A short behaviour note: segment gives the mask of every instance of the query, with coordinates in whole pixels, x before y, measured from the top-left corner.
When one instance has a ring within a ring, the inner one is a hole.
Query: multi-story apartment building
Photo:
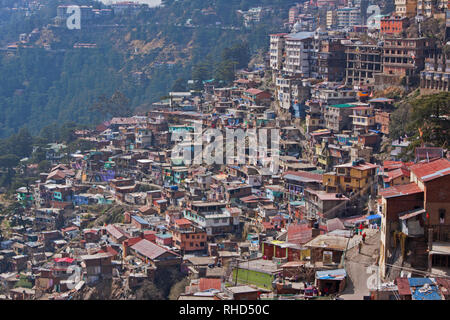
[[[333,29],[337,26],[338,22],[337,17],[337,11],[333,10],[328,10],[326,14],[326,27],[329,29]]]
[[[394,75],[398,77],[417,75],[424,67],[424,63],[425,57],[433,44],[432,39],[422,38],[386,38],[384,42],[383,51],[383,73],[387,75]]]
[[[447,0],[439,0],[435,1],[431,0],[417,0],[417,15],[419,15],[425,17],[436,17],[436,14],[441,14],[449,10],[449,1]]]
[[[346,83],[352,85],[360,85],[373,84],[375,80],[375,74],[382,72],[382,50],[381,46],[370,44],[352,43],[346,45],[347,68],[346,69]]]
[[[345,64],[346,60],[345,51],[345,46],[342,44],[341,39],[329,39],[320,41],[320,50],[318,53],[317,58],[318,66],[317,70],[319,77],[328,81],[342,81],[345,77]]]
[[[297,21],[299,13],[299,8],[296,6],[289,8],[289,24],[295,24]]]
[[[340,28],[350,28],[357,25],[362,25],[361,11],[359,7],[343,7],[345,8],[341,8],[337,9],[337,26]]]
[[[377,165],[360,160],[361,161],[356,161],[345,164],[335,166],[336,172],[323,173],[323,184],[327,192],[334,192],[357,193],[355,192],[365,193],[370,192],[370,187],[374,180],[376,173]]]
[[[321,104],[326,105],[343,104],[356,101],[356,91],[347,87],[340,85],[326,85],[318,84],[318,85],[311,87],[311,100],[320,102]]]
[[[357,107],[352,104],[338,104],[336,105],[324,106],[324,113],[325,127],[333,132],[338,133],[343,130],[347,130],[350,128],[351,120],[350,115],[353,113],[352,108]]]
[[[375,115],[375,120],[376,128],[382,133],[386,135],[390,134],[389,133],[389,127],[391,114],[392,113],[381,110],[376,110]]]
[[[423,16],[426,17],[431,17],[433,14],[433,1],[431,0],[417,0],[417,15]]]
[[[306,112],[306,133],[310,133],[316,130],[324,128],[325,124],[324,117],[323,119],[322,107],[320,102],[316,100],[310,100],[306,102],[307,107]]]
[[[281,71],[283,66],[284,58],[283,54],[284,56],[285,37],[288,33],[280,33],[276,34],[271,34],[270,37],[270,66],[272,70],[274,70]]]
[[[202,251],[206,249],[206,243],[207,236],[205,231],[201,229],[197,228],[191,226],[190,222],[186,219],[179,219],[175,221],[175,227],[171,230],[174,242],[175,247],[183,252],[189,252]]]
[[[331,219],[337,217],[341,217],[345,215],[349,201],[347,197],[337,193],[328,193],[324,191],[318,191],[309,189],[305,189],[305,203],[306,215],[308,218],[323,219]]]
[[[313,49],[313,40],[314,32],[297,32],[299,33],[290,34],[286,36],[285,41],[285,47],[286,57],[284,62],[283,71],[290,75],[298,75],[302,77],[306,78],[310,77],[311,67],[311,53]]]
[[[228,208],[227,203],[219,202],[214,202],[192,201],[183,213],[184,218],[192,222],[196,226],[201,228],[206,231],[207,235],[210,236],[231,232],[235,232],[239,226],[239,212],[233,209],[237,208]]]
[[[406,17],[414,17],[416,14],[417,10],[417,6],[418,0],[395,0],[395,8],[396,8],[395,12],[397,16]]]
[[[450,91],[450,53],[445,54],[440,50],[436,50],[436,52],[428,55],[425,59],[425,69],[420,74],[420,87],[422,90],[437,91]]]
[[[245,11],[243,15],[244,19],[244,24],[247,28],[252,26],[252,25],[260,23],[262,19],[266,13],[266,9],[265,9],[261,7],[253,7],[255,8],[250,8],[246,13]]]
[[[303,80],[297,77],[293,76],[280,76],[276,78],[276,98],[279,103],[280,107],[284,109],[288,109],[295,104],[303,102],[310,97],[310,88],[307,83],[307,80]]]
[[[329,57],[322,57],[322,70],[327,78],[334,70],[339,69],[338,65],[342,62],[342,53],[334,53],[339,51],[339,43],[332,42],[331,45],[321,42],[328,38],[327,32],[315,32],[303,31],[289,34],[283,33],[270,35],[270,66],[272,70],[277,71],[290,76],[297,76],[303,78],[320,78],[319,66],[318,62],[319,58],[319,54],[324,46],[326,51],[329,53]],[[274,72],[273,79],[275,83],[277,74]],[[327,69],[328,65],[332,70]],[[342,73],[337,72],[338,76]]]
[[[395,16],[386,16],[381,18],[380,23],[380,33],[383,35],[396,35],[402,33],[409,25],[409,18],[402,16],[397,16],[393,15]]]
[[[450,210],[450,189],[441,187],[450,184],[450,162],[446,159],[440,159],[419,163],[410,166],[410,183],[389,187],[380,191],[381,199],[380,212],[382,216],[380,254],[379,264],[381,277],[386,278],[389,274],[389,264],[395,263],[395,252],[397,251],[402,262],[406,261],[414,267],[432,271],[434,266],[448,268],[448,254],[450,234],[450,220],[447,215]]]
[[[360,132],[368,132],[368,130],[375,127],[375,113],[373,108],[368,106],[356,106],[352,109],[353,113],[349,116],[352,120],[352,125],[355,132],[359,131]]]

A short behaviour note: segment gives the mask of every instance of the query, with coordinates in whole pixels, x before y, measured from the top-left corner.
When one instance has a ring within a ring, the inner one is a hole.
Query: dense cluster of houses
[[[343,263],[346,252],[362,242],[362,233],[370,237],[381,233],[380,256],[380,276],[387,279],[398,260],[415,268],[431,271],[448,267],[448,227],[449,193],[441,187],[450,178],[450,164],[441,148],[418,148],[416,162],[404,163],[395,159],[378,163],[373,161],[384,133],[355,125],[354,119],[373,108],[356,100],[332,106],[317,115],[337,113],[334,128],[298,128],[294,121],[284,120],[271,107],[273,93],[259,88],[265,70],[239,71],[233,87],[225,88],[206,85],[203,92],[171,92],[168,99],[154,104],[154,110],[143,116],[116,118],[101,124],[94,130],[76,130],[75,135],[93,146],[91,150],[66,155],[63,144],[49,144],[46,155],[54,166],[34,184],[17,189],[17,200],[23,208],[14,218],[18,220],[9,237],[1,242],[0,261],[0,276],[7,293],[3,295],[12,299],[68,299],[85,286],[93,286],[104,279],[120,278],[128,289],[137,288],[143,279],[153,279],[157,268],[173,267],[191,278],[191,282],[179,299],[268,299],[285,295],[301,298],[341,293],[345,288],[347,274]],[[278,172],[262,171],[265,157],[252,164],[190,164],[182,157],[174,157],[171,151],[175,143],[171,137],[182,132],[191,135],[199,122],[205,130],[214,128],[220,131],[241,128],[279,128],[281,137]],[[96,208],[120,208],[118,222],[102,223]],[[32,283],[32,288],[16,287],[24,276]],[[382,298],[381,289],[392,290],[393,284],[378,289],[376,297]],[[345,117],[341,110],[350,110]],[[364,231],[354,232],[363,225]]]
[[[92,145],[91,149],[68,154],[63,144],[48,145],[46,156],[53,166],[49,171],[40,173],[38,182],[17,189],[19,208],[13,216],[14,226],[0,244],[0,297],[4,299],[71,299],[77,292],[107,279],[120,280],[124,288],[134,290],[145,280],[152,280],[159,268],[174,268],[191,280],[178,299],[235,300],[262,299],[299,299],[338,295],[345,291],[349,275],[345,260],[347,252],[360,250],[366,238],[380,237],[378,255],[372,264],[376,267],[377,284],[366,290],[370,299],[448,300],[448,267],[450,251],[450,190],[450,164],[447,149],[425,146],[416,148],[414,162],[401,162],[399,154],[408,144],[403,140],[392,143],[392,151],[383,162],[377,156],[389,134],[389,122],[393,99],[371,96],[378,75],[387,77],[419,74],[429,39],[385,39],[385,46],[374,46],[327,32],[308,32],[298,21],[305,17],[298,5],[291,13],[295,32],[270,35],[270,58],[265,65],[238,71],[232,85],[225,87],[204,80],[202,91],[170,92],[167,99],[152,104],[152,110],[142,115],[113,118],[91,130],[77,130],[73,134]],[[207,132],[211,130],[224,134],[230,130],[246,130],[278,129],[280,141],[278,151],[268,147],[250,162],[251,142],[243,139],[244,164],[234,156],[221,163],[196,162],[196,147],[205,148],[210,142]],[[389,60],[389,41],[395,50],[409,45],[417,55],[399,63]],[[280,162],[276,169],[264,170],[276,154]],[[194,159],[173,152],[175,146],[189,156],[194,152]],[[201,140],[190,139],[197,134],[202,136]],[[266,86],[269,78],[274,86]],[[188,139],[174,140],[181,135]]]

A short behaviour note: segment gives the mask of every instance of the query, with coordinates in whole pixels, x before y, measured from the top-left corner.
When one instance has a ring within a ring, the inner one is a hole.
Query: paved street
[[[361,236],[352,237],[350,246],[352,247],[347,253],[345,264],[345,268],[348,275],[346,288],[340,296],[343,300],[362,300],[364,296],[368,295],[369,291],[367,287],[367,280],[370,275],[367,271],[368,266],[375,264],[378,256],[380,239],[380,234],[379,230],[366,230],[367,237],[365,243],[362,248],[361,253],[358,253],[358,248],[357,244],[360,240]]]

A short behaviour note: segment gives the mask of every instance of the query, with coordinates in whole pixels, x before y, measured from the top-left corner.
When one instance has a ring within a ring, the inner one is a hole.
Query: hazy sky
[[[117,2],[130,1],[135,2],[148,4],[149,6],[150,7],[157,6],[161,4],[161,0],[99,0],[102,2],[106,4],[116,3]]]

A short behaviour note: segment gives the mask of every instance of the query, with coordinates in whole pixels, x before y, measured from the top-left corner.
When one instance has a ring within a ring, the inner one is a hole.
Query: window
[[[439,208],[439,215],[440,223],[443,224],[444,224],[445,220],[445,212],[446,210],[441,208],[440,210]]]

